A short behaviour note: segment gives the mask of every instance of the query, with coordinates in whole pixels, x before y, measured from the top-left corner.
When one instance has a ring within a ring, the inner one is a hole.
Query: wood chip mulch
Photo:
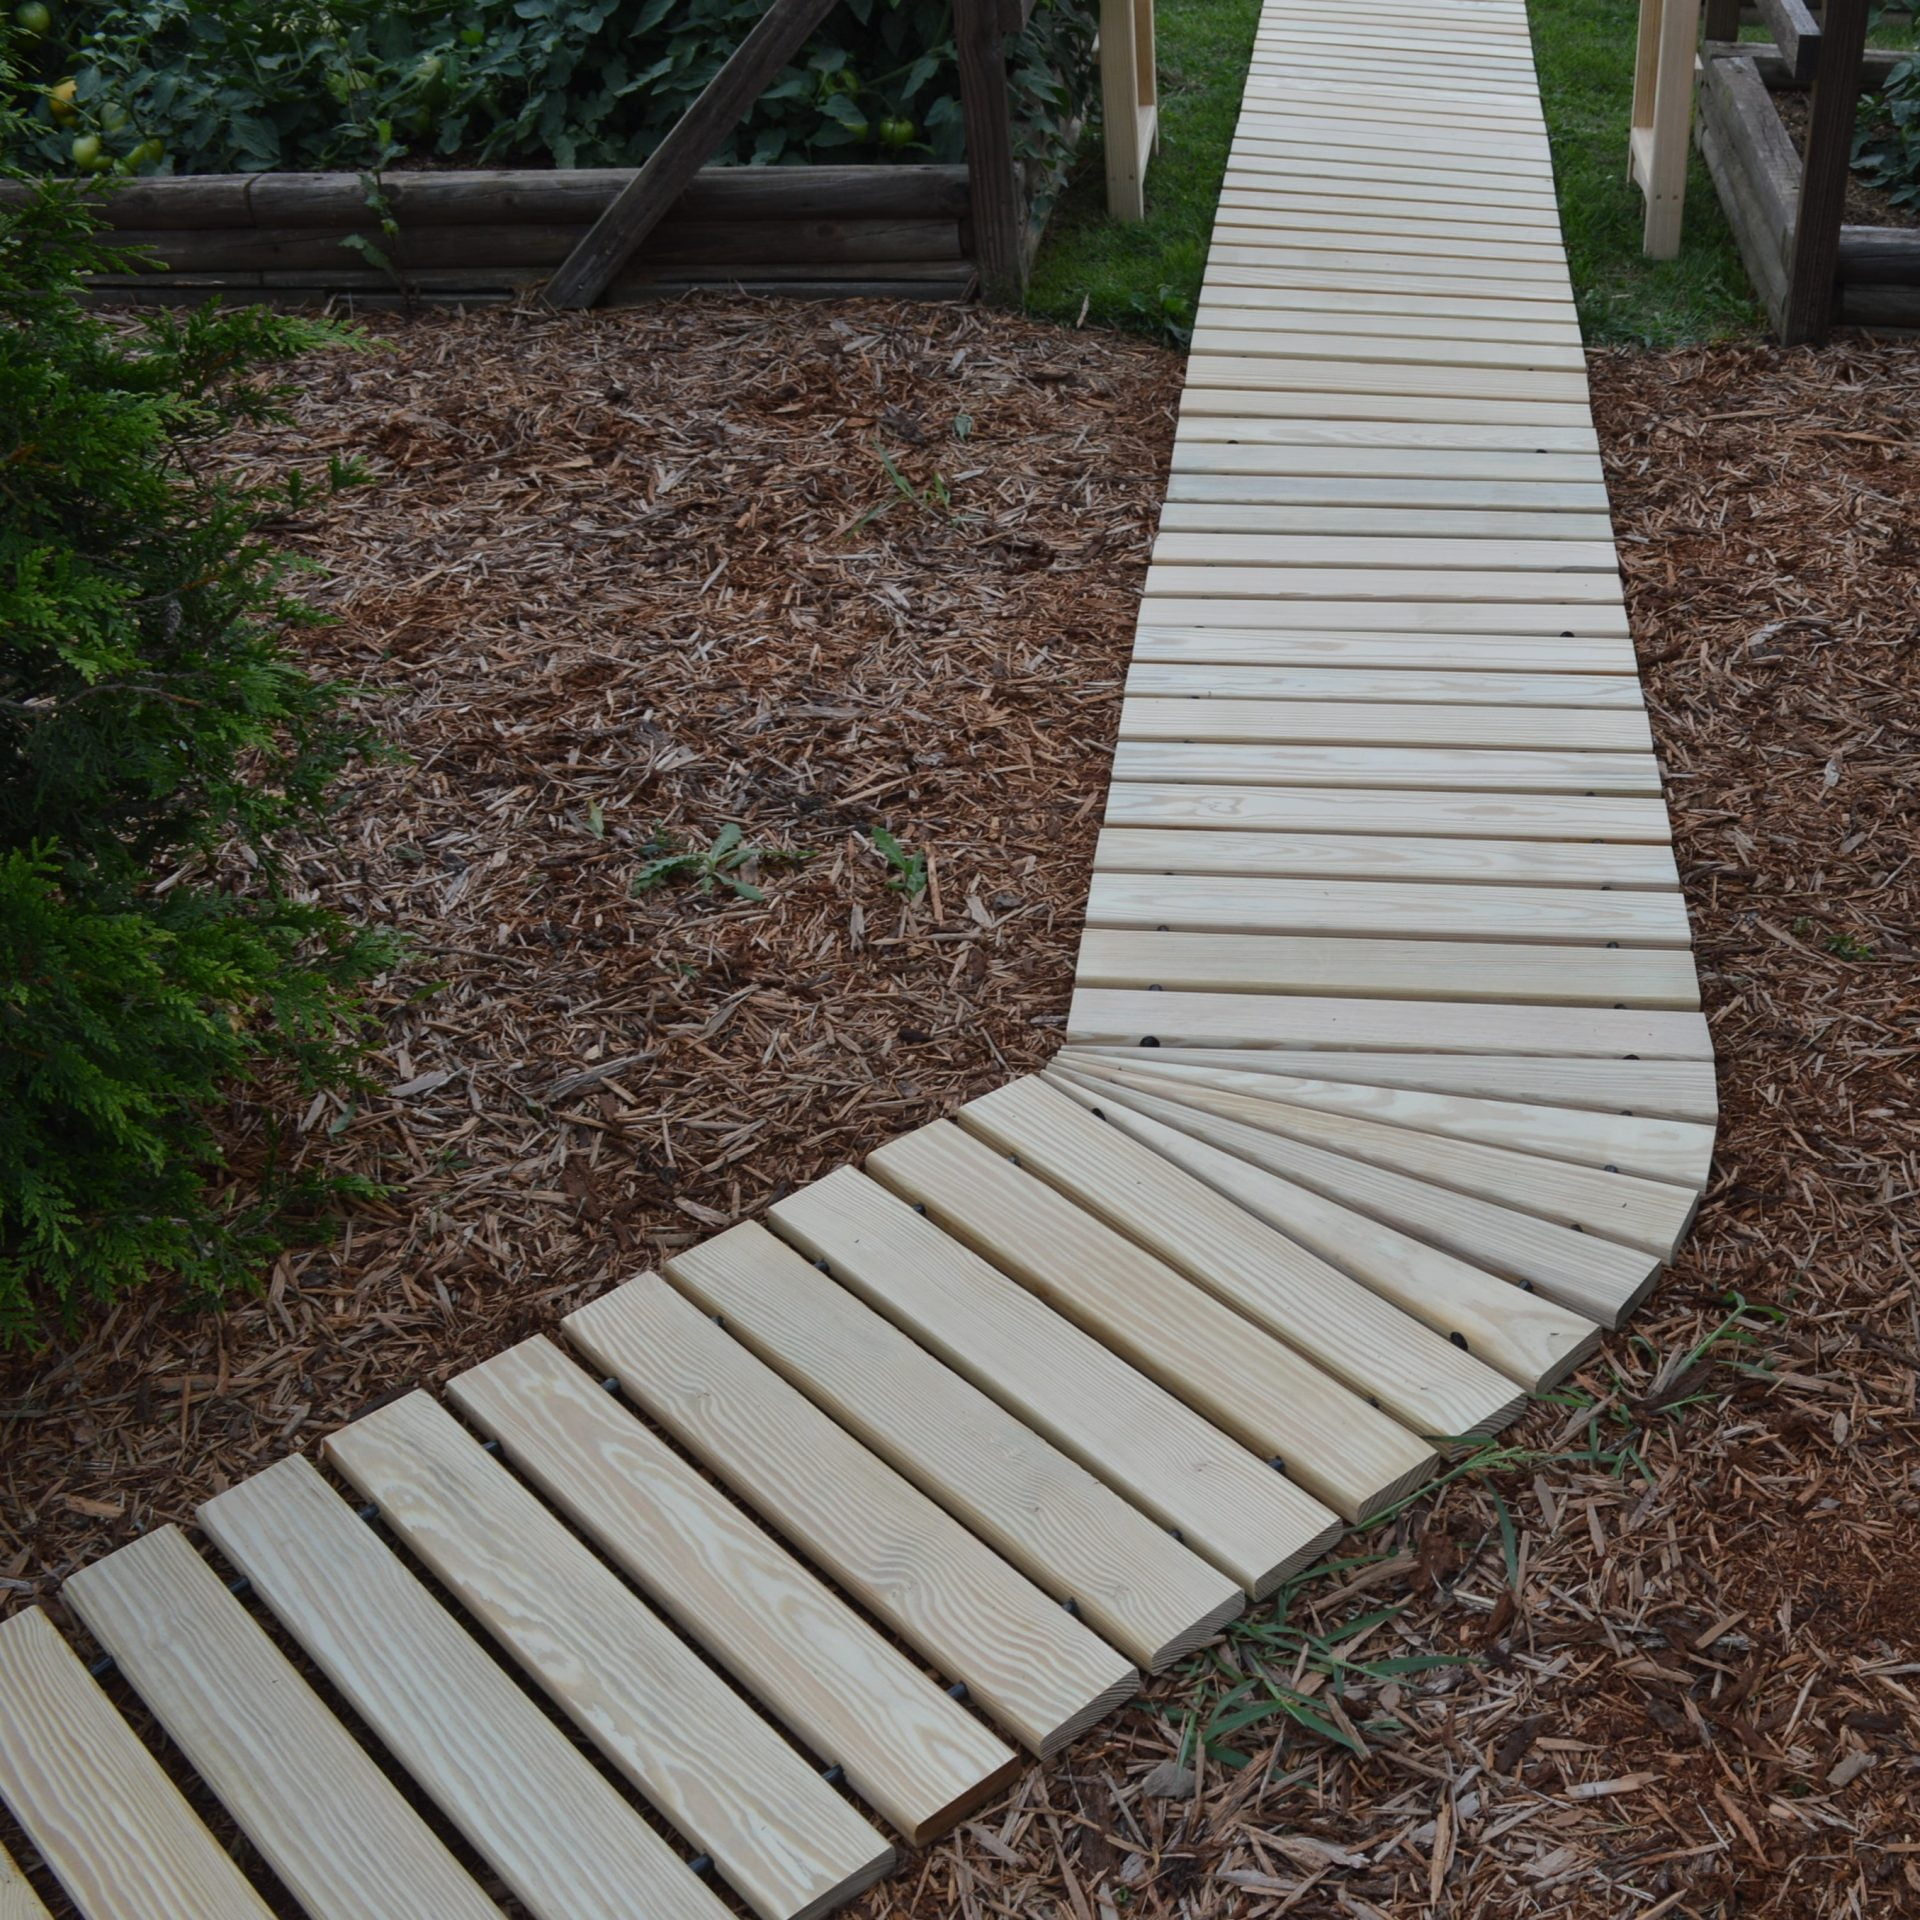
[[[970,313],[739,305],[556,324],[494,316],[393,327],[389,354],[313,371],[303,434],[406,474],[300,536],[334,573],[330,666],[383,695],[380,724],[414,756],[361,782],[315,888],[416,934],[417,957],[391,986],[384,1098],[311,1116],[313,1152],[392,1187],[338,1242],[284,1261],[263,1299],[197,1319],[145,1302],[0,1381],[8,1423],[0,1569],[16,1599],[403,1383],[441,1377],[676,1244],[1046,1054],[1053,1042],[1178,368],[1155,349]],[[1342,1559],[865,1898],[862,1917],[1389,1916],[1833,1919],[1920,1912],[1920,1099],[1920,868],[1920,347],[1596,356],[1597,413],[1724,1078],[1721,1158],[1696,1234],[1640,1319],[1474,1468],[1344,1548]],[[758,866],[765,904],[628,888],[662,831],[702,845],[726,822],[809,863]],[[932,855],[939,899],[889,891],[873,825]]]

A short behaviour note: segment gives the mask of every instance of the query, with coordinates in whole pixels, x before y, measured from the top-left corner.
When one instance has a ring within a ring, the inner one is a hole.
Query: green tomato
[[[844,126],[854,140],[864,140],[870,135],[869,123],[863,119],[848,121],[833,119],[829,124]]]
[[[486,38],[484,28],[469,25],[461,30],[460,38],[463,45],[473,48],[477,48],[483,45]]]
[[[911,143],[916,137],[918,130],[915,122],[909,117],[891,117],[882,120],[878,128],[879,140],[884,147],[901,148]]]
[[[849,66],[822,76],[819,87],[820,96],[826,97],[836,94],[857,95],[861,90],[861,83],[856,70]]]
[[[92,173],[104,170],[111,162],[104,152],[102,141],[98,135],[85,134],[74,138],[71,145],[71,155],[73,163],[80,171]]]
[[[164,141],[157,137],[149,137],[140,141],[127,156],[128,163],[135,168],[158,164],[165,157],[166,149]]]
[[[40,0],[25,0],[16,8],[14,16],[16,24],[23,33],[31,38],[38,39],[50,32],[52,27],[52,16],[50,8]]]
[[[124,131],[130,123],[130,117],[125,107],[117,102],[108,102],[100,110],[100,124],[105,132],[112,134]]]
[[[326,82],[327,89],[339,104],[347,106],[355,95],[369,90],[373,83],[371,74],[359,69],[335,69],[328,72]]]

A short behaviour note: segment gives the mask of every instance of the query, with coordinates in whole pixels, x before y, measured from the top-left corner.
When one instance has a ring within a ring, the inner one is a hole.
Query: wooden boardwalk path
[[[90,1920],[215,1920],[268,1913],[265,1874],[315,1920],[482,1920],[504,1889],[541,1920],[721,1915],[716,1880],[763,1920],[827,1912],[1003,1788],[1026,1754],[1049,1756],[1181,1656],[1572,1367],[1638,1303],[1691,1220],[1711,1151],[1715,1088],[1655,759],[1627,631],[1521,0],[1394,0],[1361,23],[1331,0],[1268,0],[1224,192],[1126,700],[1066,1043],[1053,1065],[877,1150],[452,1381],[389,1403],[333,1436],[322,1467],[290,1457],[202,1508],[203,1544],[167,1527],[74,1575],[64,1597],[167,1738],[173,1778],[43,1611],[0,1625],[0,1799]],[[244,1873],[178,1785],[183,1764],[252,1844]],[[3,1920],[45,1911],[0,1853]]]

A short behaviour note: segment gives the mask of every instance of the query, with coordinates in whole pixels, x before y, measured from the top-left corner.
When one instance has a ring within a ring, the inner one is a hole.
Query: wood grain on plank
[[[1671,849],[1624,843],[1422,837],[1350,831],[1280,833],[1195,826],[1184,828],[1104,827],[1096,844],[1096,871],[1173,874],[1231,874],[1272,877],[1375,879],[1674,891],[1679,883]]]
[[[1644,711],[1640,690],[1634,675],[1516,670],[1384,669],[1302,665],[1253,665],[1225,662],[1144,660],[1131,664],[1125,685],[1128,696],[1188,700],[1245,699],[1271,703],[1367,703],[1399,708],[1418,703],[1494,707]]]
[[[1604,486],[1597,436],[1590,422],[1570,425],[1384,421],[1276,415],[1240,420],[1201,414],[1179,420],[1170,468],[1174,473],[1199,472],[1366,475],[1436,480],[1537,479],[1545,483]],[[1210,297],[1227,306],[1269,298],[1269,291],[1222,288]]]
[[[0,1920],[50,1920],[47,1911],[20,1870],[4,1848],[0,1846]]]
[[[944,1119],[889,1143],[868,1157],[867,1168],[942,1226],[1255,1451],[1284,1461],[1286,1473],[1352,1521],[1408,1491],[1433,1468],[1432,1450],[1331,1376],[1135,1242],[971,1133]]]
[[[498,1920],[499,1911],[178,1528],[167,1525],[81,1570],[66,1581],[62,1594],[278,1876],[314,1920]]]
[[[1336,833],[1355,836],[1390,836],[1401,846],[1424,834],[1530,845],[1538,860],[1571,842],[1634,847],[1671,859],[1665,810],[1658,798],[1293,787],[1254,787],[1201,782],[1118,780],[1110,787],[1105,818],[1109,828],[1180,828],[1237,838],[1243,835]]]
[[[1164,929],[1147,931],[1089,925],[1082,937],[1075,972],[1076,985],[1098,987],[1318,994],[1575,1006],[1690,1008],[1699,1004],[1697,976],[1688,952],[1649,948],[1531,945],[1491,938],[1482,941],[1198,932]]]
[[[1608,945],[1685,952],[1691,936],[1683,899],[1673,892],[1330,879],[1298,880],[1264,876],[1094,874],[1086,913],[1089,926],[1194,931],[1351,935],[1549,945],[1595,945],[1597,958]]]
[[[714,1858],[726,1882],[765,1920],[820,1915],[843,1903],[891,1868],[894,1851],[654,1613],[451,1415],[426,1394],[415,1391],[353,1422],[329,1439],[327,1457],[381,1513],[382,1519],[630,1782],[685,1836]]]
[[[1701,1123],[1710,1135],[1718,1108],[1712,1065],[1707,1062],[1591,1059],[1396,1052],[1166,1047],[1155,1052],[1156,1061],[1210,1068],[1226,1068],[1517,1102]],[[1119,1058],[1137,1058],[1138,1048],[1107,1046],[1092,1051]]]
[[[450,1399],[501,1445],[505,1455],[695,1641],[822,1760],[842,1768],[856,1793],[915,1843],[945,1830],[1001,1789],[1019,1765],[1013,1754],[554,1344],[537,1336],[458,1376],[447,1386]],[[589,1331],[568,1322],[570,1338]]]
[[[1536,633],[1425,632],[1381,633],[1358,628],[1317,631],[1281,623],[1265,630],[1250,630],[1231,621],[1156,622],[1137,631],[1136,661],[1230,665],[1255,668],[1438,672],[1475,671],[1540,676],[1564,674],[1620,674],[1633,672],[1630,644],[1619,636],[1601,634],[1540,636]]]
[[[1631,1058],[1710,1062],[1714,1056],[1706,1020],[1698,1013],[1353,999],[1331,997],[1081,989],[1075,991],[1066,1028],[1071,1041],[1094,1044],[1311,1048],[1562,1055],[1617,1060]]]
[[[1123,741],[1116,746],[1113,776],[1116,781],[1168,781],[1189,779],[1210,784],[1340,786],[1372,790],[1537,793],[1657,797],[1660,790],[1659,767],[1651,754],[1513,749],[1367,747]]]
[[[422,1788],[540,1920],[617,1920],[638,1911],[686,1920],[719,1920],[723,1906],[564,1735],[303,1457],[293,1455],[200,1507],[201,1524],[310,1656]]]
[[[1113,1060],[1111,1064],[1168,1083],[1167,1091],[1176,1098],[1179,1083],[1195,1084],[1541,1154],[1595,1168],[1613,1168],[1681,1186],[1704,1187],[1709,1170],[1713,1129],[1648,1115],[1622,1116],[1554,1105],[1410,1090],[1326,1078],[1317,1072],[1247,1071],[1233,1065],[1169,1060],[1157,1055]]]
[[[1598,486],[1584,481],[1536,482],[1468,477],[1444,480],[1418,476],[1219,473],[1191,467],[1169,477],[1162,524],[1197,524],[1187,516],[1228,511],[1332,514],[1347,508],[1376,513],[1507,514],[1538,520],[1561,518],[1598,530],[1605,501]]]
[[[1322,566],[1305,557],[1297,564],[1149,562],[1145,592],[1151,598],[1288,600],[1333,599],[1353,603],[1407,599],[1460,603],[1518,602],[1533,605],[1616,605],[1621,593],[1618,576],[1610,570],[1455,567],[1430,565],[1384,566],[1363,556],[1345,565],[1337,553],[1329,551]]]
[[[1245,1606],[1240,1587],[1181,1545],[1164,1529],[756,1222],[749,1221],[678,1255],[664,1269],[669,1280],[844,1426],[1129,1656],[1154,1672],[1202,1643]]]
[[[770,1215],[776,1228],[928,1347],[1143,1508],[1258,1597],[1317,1555],[1340,1529],[1334,1514],[1195,1412],[866,1176],[845,1168],[775,1204]]]
[[[1654,743],[1645,711],[1506,705],[1295,700],[1222,696],[1199,699],[1188,696],[1136,696],[1123,700],[1118,728],[1121,740],[1254,744],[1383,747],[1441,747],[1651,753]]]
[[[33,1607],[0,1621],[0,1796],[86,1920],[270,1920],[271,1910],[200,1821],[156,1760],[114,1708],[44,1612]]]
[[[1547,599],[1476,603],[1406,597],[1389,600],[1362,601],[1322,596],[1294,600],[1265,597],[1208,597],[1166,592],[1142,600],[1142,629],[1262,630],[1276,648],[1296,649],[1271,655],[1280,661],[1299,657],[1297,635],[1366,635],[1371,639],[1396,632],[1433,639],[1418,663],[1442,667],[1479,665],[1472,657],[1456,657],[1441,638],[1458,635],[1464,645],[1500,634],[1553,643],[1627,638],[1625,606],[1617,601],[1578,604]],[[1539,647],[1523,664],[1571,663],[1582,650],[1576,645]]]
[[[944,1674],[964,1681],[975,1703],[1036,1754],[1051,1755],[1130,1696],[1139,1681],[1134,1667],[662,1279],[650,1275],[619,1290],[617,1307],[583,1309],[580,1331],[621,1380],[622,1389],[863,1605]]]
[[[1492,511],[1477,507],[1431,503],[1414,506],[1369,506],[1328,502],[1323,488],[1317,505],[1292,505],[1209,502],[1171,497],[1162,508],[1161,534],[1223,534],[1242,538],[1280,536],[1295,537],[1539,542],[1573,540],[1591,543],[1610,539],[1609,523],[1601,515],[1550,509]]]
[[[1151,1144],[1167,1158],[1256,1212],[1261,1204],[1259,1173],[1274,1173],[1442,1249],[1468,1263],[1535,1288],[1552,1301],[1603,1326],[1615,1327],[1646,1294],[1659,1270],[1651,1256],[1430,1182],[1292,1140],[1127,1086],[1105,1082],[1097,1094],[1078,1088],[1089,1104],[1099,1104],[1113,1123],[1134,1132],[1122,1108],[1162,1124]]]
[[[1201,1182],[1098,1121],[1046,1080],[1029,1075],[967,1104],[956,1115],[963,1124],[1239,1312],[1293,1346],[1364,1398],[1422,1436],[1452,1436],[1496,1431],[1519,1407],[1511,1382]]]

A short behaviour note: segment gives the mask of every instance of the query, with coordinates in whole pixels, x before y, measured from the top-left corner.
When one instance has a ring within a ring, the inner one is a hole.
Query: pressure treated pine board
[[[1652,755],[1625,752],[1366,747],[1122,741],[1116,747],[1112,777],[1117,781],[1192,781],[1250,786],[1332,786],[1375,790],[1428,790],[1658,797],[1660,772]]]
[[[1533,1288],[1572,1312],[1608,1327],[1616,1326],[1648,1292],[1660,1268],[1650,1256],[1445,1187],[1273,1134],[1117,1083],[1103,1082],[1097,1091],[1078,1081],[1072,1090],[1124,1131],[1144,1137],[1132,1116],[1161,1123],[1148,1145],[1256,1214],[1263,1210],[1262,1173],[1273,1173],[1456,1255],[1459,1259]]]
[[[1646,1058],[1710,1062],[1714,1055],[1705,1019],[1697,1013],[1295,996],[1081,989],[1074,994],[1068,1018],[1067,1037],[1077,1043],[1136,1045],[1323,1048],[1586,1056],[1601,1059]]]
[[[1151,875],[1096,873],[1091,880],[1086,918],[1090,927],[1254,933],[1345,935],[1557,945],[1631,946],[1685,951],[1690,935],[1684,904],[1678,893],[1426,883],[1287,879],[1222,875]]]
[[[1609,524],[1603,516],[1551,511],[1454,510],[1443,506],[1379,507],[1348,505],[1285,506],[1169,500],[1161,511],[1161,534],[1221,534],[1239,537],[1310,536],[1332,538],[1548,541],[1610,539]]]
[[[1345,527],[1381,534],[1425,529],[1436,535],[1485,532],[1525,536],[1564,528],[1582,538],[1604,538],[1610,522],[1591,502],[1591,487],[1484,481],[1441,482],[1360,477],[1346,480],[1284,476],[1237,477],[1188,473],[1171,479],[1161,513],[1162,529],[1315,532]]]
[[[1469,220],[1521,234],[1552,233],[1553,209],[1547,199],[1478,198],[1465,186],[1453,194],[1431,189],[1417,201],[1408,202],[1405,182],[1379,187],[1372,194],[1348,186],[1341,191],[1325,193],[1232,167],[1225,176],[1220,204],[1242,217],[1278,213],[1293,216],[1310,213],[1323,218],[1388,219],[1430,225]],[[1563,325],[1541,330],[1562,351],[1579,352],[1578,336]],[[1276,316],[1266,315],[1259,324],[1272,329]],[[1462,334],[1461,345],[1473,337]]]
[[[0,1848],[0,1920],[50,1920],[46,1909],[4,1848]]]
[[[43,1612],[33,1607],[0,1622],[0,1796],[87,1920],[270,1920],[270,1910],[197,1817]]]
[[[1403,845],[1422,834],[1505,843],[1537,843],[1536,852],[1565,843],[1630,846],[1667,852],[1667,821],[1659,799],[1604,796],[1373,790],[1326,787],[1259,787],[1130,778],[1116,780],[1109,790],[1105,821],[1111,827],[1174,828],[1235,837],[1265,833],[1306,833],[1333,825],[1343,834],[1396,836]]]
[[[1244,596],[1197,596],[1164,591],[1142,601],[1142,627],[1156,629],[1262,629],[1275,659],[1298,657],[1281,650],[1299,644],[1295,636],[1400,633],[1404,636],[1475,636],[1515,635],[1545,642],[1627,637],[1625,609],[1621,604],[1556,602],[1547,599],[1479,603],[1413,599],[1357,601],[1311,597],[1296,600]],[[1441,644],[1424,649],[1422,664],[1444,667],[1468,667],[1478,664],[1465,640],[1458,656]],[[1542,645],[1532,660],[1539,665],[1572,660],[1575,650]]]
[[[946,1829],[999,1791],[1017,1770],[1019,1759],[553,1344],[537,1336],[458,1376],[447,1386],[450,1399],[500,1444],[508,1459],[613,1560],[639,1588],[826,1764],[840,1765],[855,1792],[916,1844]],[[607,1371],[617,1375],[624,1287],[596,1302],[592,1321],[569,1317],[567,1333]]]
[[[1204,741],[1243,744],[1307,744],[1388,747],[1423,746],[1533,749],[1576,752],[1653,752],[1651,728],[1643,711],[1521,706],[1253,699],[1225,695],[1215,698],[1137,696],[1123,701],[1118,729],[1122,740]]]
[[[678,1831],[714,1858],[727,1883],[765,1920],[825,1914],[880,1877],[893,1865],[893,1850],[651,1610],[453,1417],[423,1392],[414,1392],[355,1421],[329,1438],[327,1457],[381,1513],[383,1520],[596,1747]]]
[[[1283,617],[1262,630],[1233,619],[1190,618],[1179,622],[1160,618],[1136,635],[1136,662],[1176,662],[1295,669],[1311,668],[1382,671],[1408,667],[1416,672],[1492,672],[1547,675],[1565,673],[1617,674],[1630,670],[1631,648],[1624,635],[1525,632],[1422,631],[1376,632],[1355,622],[1316,628]],[[1212,615],[1220,603],[1199,603]]]
[[[201,1506],[198,1518],[219,1547],[416,1781],[540,1920],[620,1920],[638,1911],[693,1920],[720,1920],[722,1904],[416,1578],[301,1456],[290,1456]]]
[[[1138,659],[1130,667],[1126,683],[1127,696],[1172,699],[1239,699],[1324,704],[1362,702],[1398,707],[1416,703],[1448,705],[1599,709],[1639,714],[1643,707],[1636,679],[1629,673],[1597,674],[1403,668],[1398,670],[1299,666],[1251,666],[1225,662],[1168,662]]]
[[[1376,1166],[1385,1167],[1550,1220],[1584,1234],[1623,1243],[1664,1259],[1673,1251],[1697,1204],[1697,1189],[1604,1168],[1585,1166],[1351,1114],[1232,1092],[1188,1081],[1170,1088],[1149,1070],[1119,1063],[1097,1070],[1101,1078],[1179,1100],[1181,1104]]]
[[[278,1876],[314,1920],[499,1920],[499,1913],[351,1733],[344,1727],[178,1528],[166,1525],[69,1577],[62,1594]]]
[[[1344,420],[1335,418],[1270,416],[1239,421],[1202,414],[1184,418],[1177,424],[1170,471],[1368,475],[1439,480],[1526,479],[1597,486],[1604,484],[1597,437],[1590,423],[1558,427],[1532,421],[1521,425]],[[1269,298],[1267,293],[1224,288],[1208,297],[1229,306]]]
[[[1130,930],[1088,926],[1076,963],[1076,983],[1082,986],[1274,993],[1305,993],[1578,1006],[1690,1008],[1698,1005],[1698,981],[1688,952],[1651,949],[1534,945],[1511,943]]]
[[[863,1175],[843,1169],[775,1204],[769,1214],[776,1228],[928,1347],[1153,1515],[1258,1597],[1315,1557],[1339,1531],[1335,1515],[1152,1381]]]
[[[1678,888],[1678,876],[1671,849],[1627,843],[1433,837],[1360,831],[1292,833],[1236,830],[1232,816],[1224,820],[1167,828],[1105,827],[1095,845],[1096,872],[1332,878],[1549,886],[1581,890],[1600,886],[1669,892]]]
[[[1314,1072],[1252,1071],[1229,1064],[1163,1060],[1157,1050],[1137,1050],[1133,1055],[1107,1058],[1143,1084],[1164,1080],[1169,1096],[1178,1097],[1181,1082],[1527,1151],[1589,1167],[1615,1168],[1679,1186],[1705,1186],[1713,1142],[1713,1128],[1649,1115],[1621,1115],[1507,1099],[1489,1099],[1328,1079]]]
[[[1357,555],[1348,565],[1336,549],[1325,556],[1327,564],[1317,566],[1304,556],[1297,562],[1149,562],[1146,594],[1168,598],[1299,599],[1329,598],[1358,602],[1413,598],[1459,603],[1504,601],[1546,605],[1613,604],[1620,598],[1617,576],[1609,571],[1549,570],[1520,563],[1510,568],[1437,565],[1423,562],[1391,567]]]
[[[1152,1051],[1157,1062],[1344,1081],[1530,1104],[1545,1102],[1604,1113],[1654,1116],[1702,1124],[1710,1134],[1718,1110],[1712,1065],[1704,1061],[1617,1060],[1491,1055],[1169,1046]],[[1130,1045],[1071,1049],[1130,1060],[1142,1051]]]
[[[1593,1321],[1353,1208],[1263,1170],[1235,1163],[1236,1179],[1208,1181],[1254,1215],[1363,1283],[1409,1315],[1504,1373],[1529,1392],[1540,1392],[1586,1358],[1599,1342],[1600,1329]],[[1049,1081],[1131,1137],[1206,1181],[1214,1168],[1205,1161],[1182,1159],[1181,1146],[1199,1147],[1144,1117],[1102,1100],[1108,1088],[1068,1052],[1048,1072]]]
[[[944,1674],[964,1681],[974,1701],[1034,1753],[1051,1755],[1130,1696],[1139,1682],[1135,1669],[942,1509],[656,1275],[622,1288],[617,1313],[589,1314],[584,1325],[613,1360],[624,1391],[866,1608]]]
[[[1416,1433],[1441,1436],[1497,1431],[1518,1407],[1509,1382],[1209,1188],[1093,1119],[1041,1078],[1029,1075],[961,1107],[961,1123],[1248,1317],[1278,1335]]]
[[[1067,1197],[965,1130],[943,1119],[888,1144],[867,1157],[868,1170],[960,1239],[1251,1448],[1285,1463],[1286,1473],[1346,1517],[1353,1520],[1418,1483],[1432,1468],[1432,1450],[1327,1373]]]
[[[665,1276],[735,1336],[864,1442],[1129,1656],[1155,1672],[1201,1643],[1245,1606],[1241,1589],[1127,1501],[759,1224],[749,1221],[670,1259]]]
[[[1316,571],[1348,568],[1397,570],[1439,575],[1451,570],[1507,571],[1544,575],[1599,575],[1610,581],[1617,578],[1617,562],[1611,542],[1555,539],[1517,541],[1460,537],[1425,539],[1411,536],[1378,538],[1355,534],[1297,536],[1265,533],[1172,531],[1164,532],[1155,543],[1154,564],[1167,567],[1212,566],[1265,572],[1301,569]]]

